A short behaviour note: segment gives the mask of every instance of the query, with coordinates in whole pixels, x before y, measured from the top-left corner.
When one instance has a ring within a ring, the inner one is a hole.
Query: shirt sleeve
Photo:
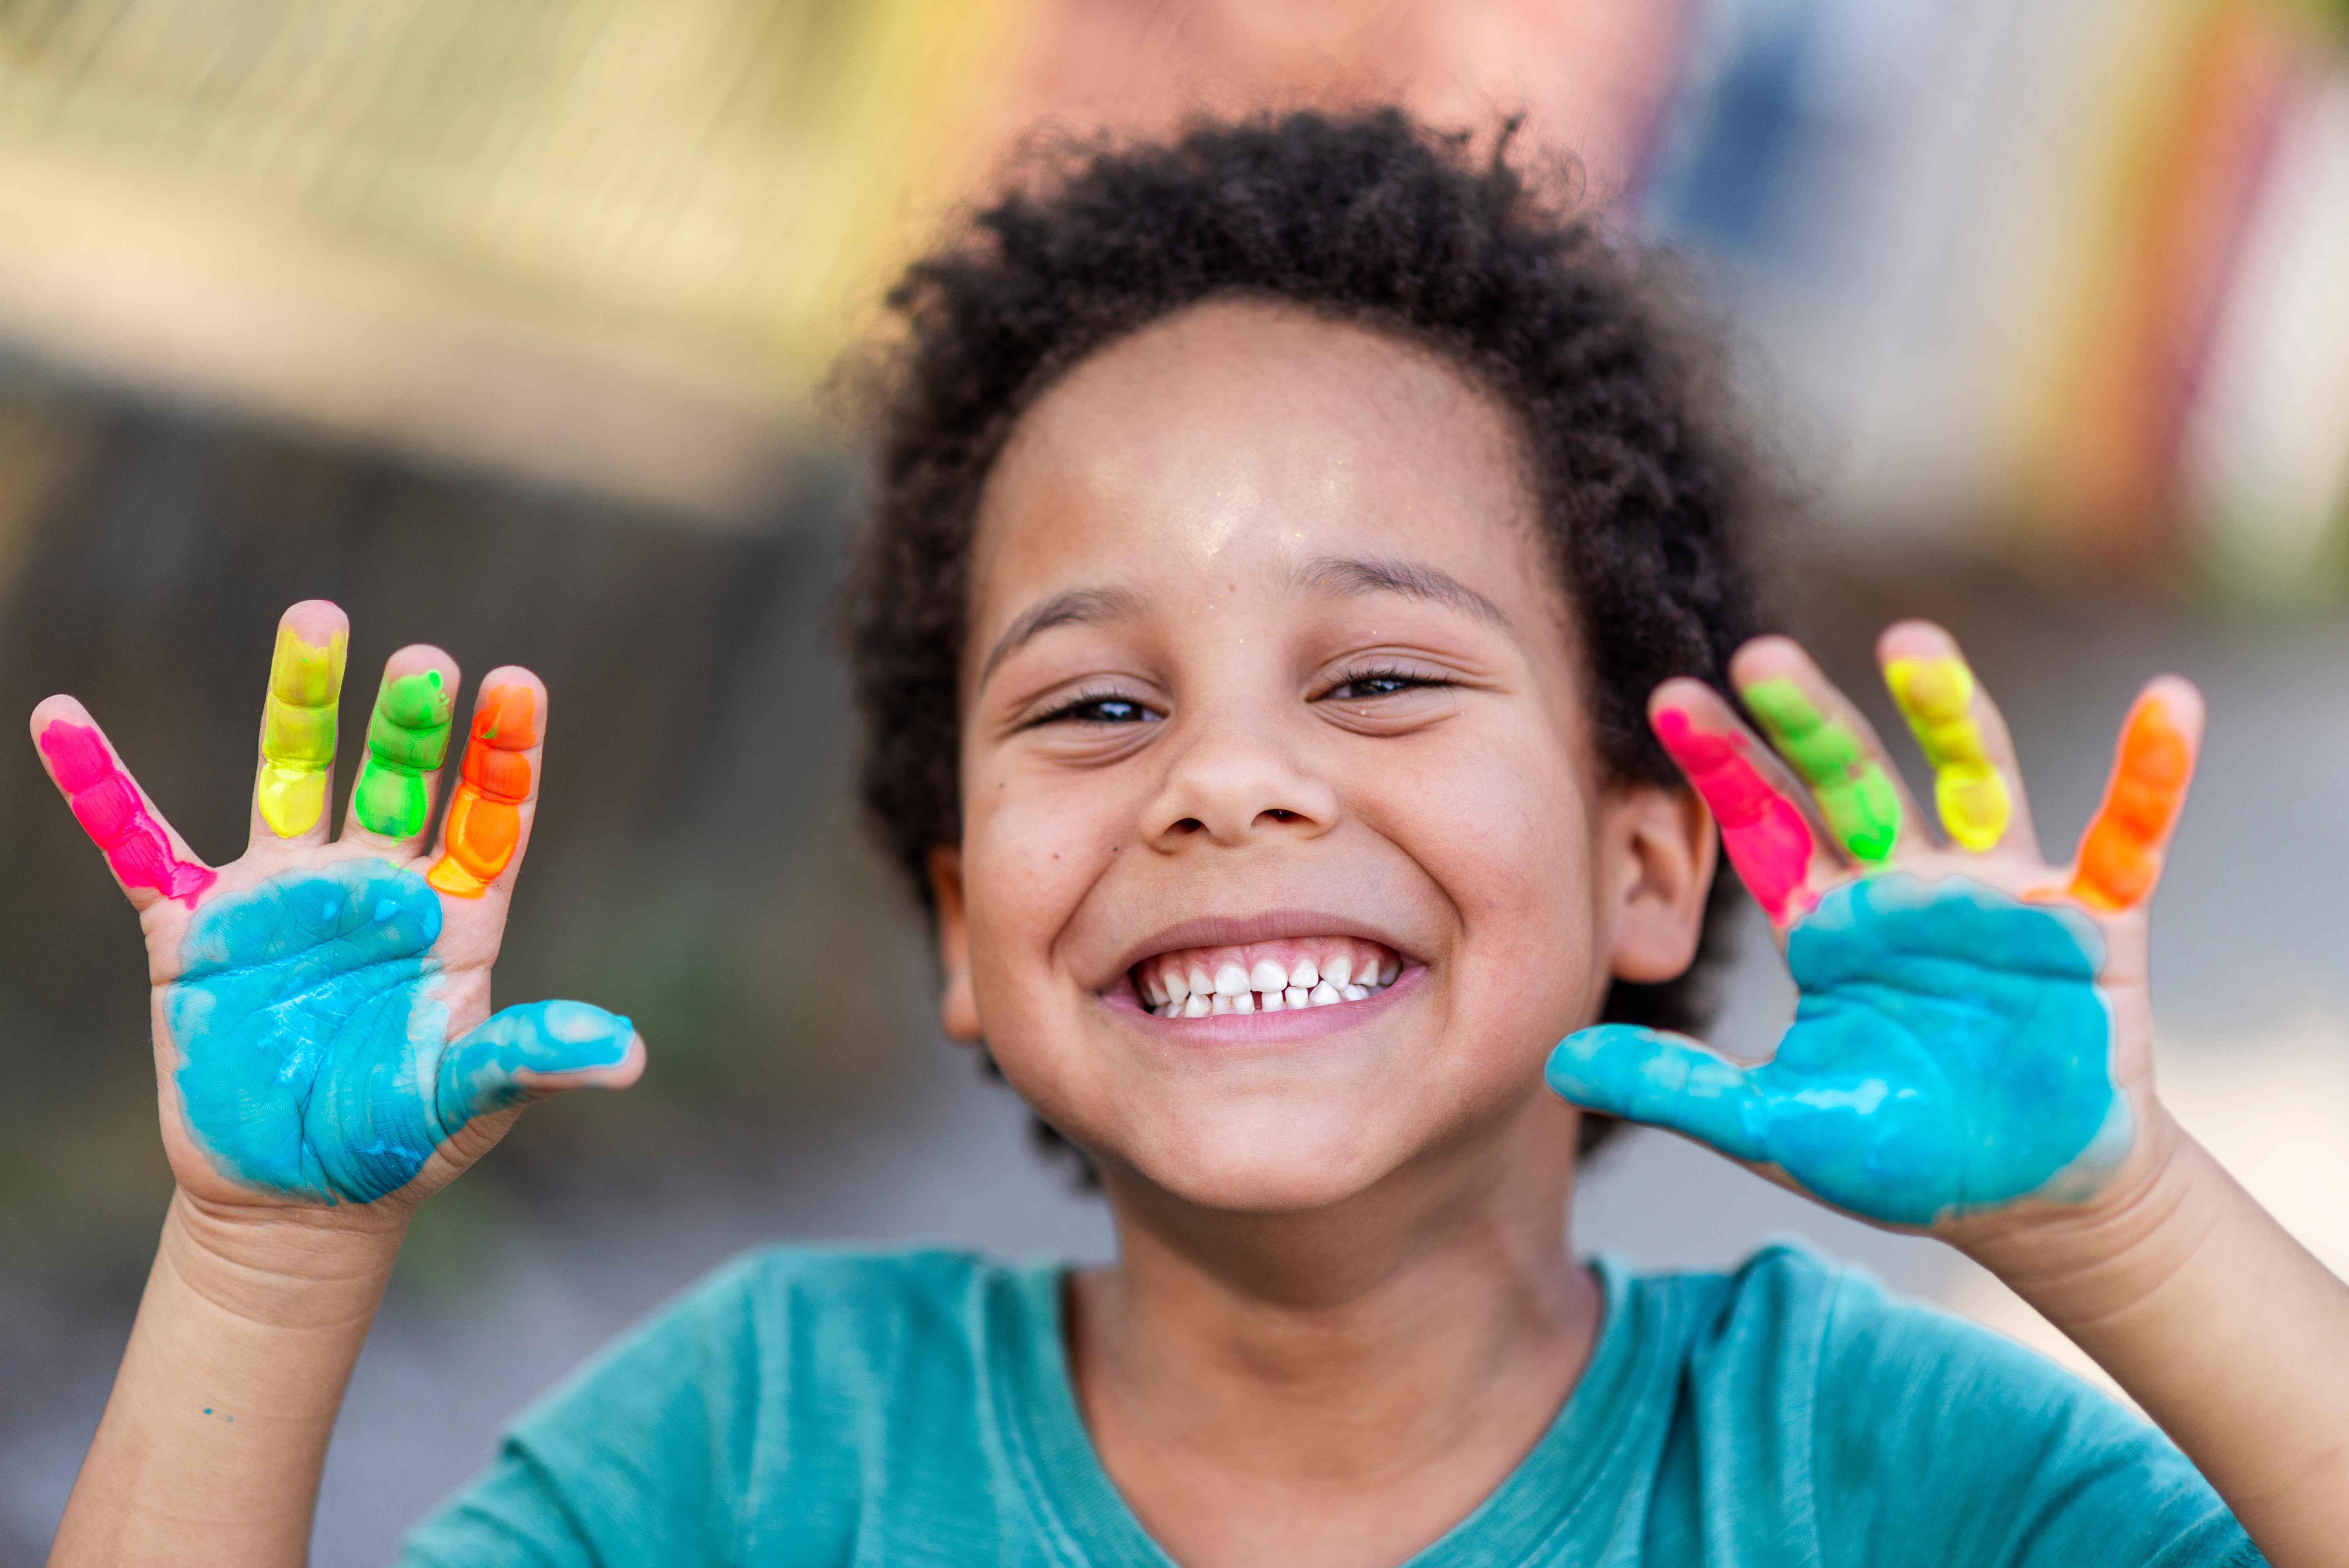
[[[398,1562],[405,1568],[464,1568],[492,1563],[578,1568],[624,1563],[723,1563],[735,1560],[740,1504],[755,1433],[760,1371],[750,1264],[729,1266],[615,1344],[514,1423],[487,1470],[409,1533]]]
[[[2158,1429],[2099,1390],[2022,1346],[1944,1312],[1892,1302],[1863,1277],[1833,1275],[1822,1334],[1814,1418],[1816,1505],[1825,1563],[1878,1567],[1959,1563],[2037,1568],[2087,1563],[2160,1568],[2240,1568],[2264,1561],[2210,1486]]]

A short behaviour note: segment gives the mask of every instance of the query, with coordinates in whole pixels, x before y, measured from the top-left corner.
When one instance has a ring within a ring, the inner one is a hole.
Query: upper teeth
[[[1201,1016],[1325,1006],[1365,999],[1392,983],[1401,970],[1399,956],[1380,944],[1346,938],[1321,938],[1163,954],[1136,965],[1133,977],[1145,1005],[1160,1016]]]

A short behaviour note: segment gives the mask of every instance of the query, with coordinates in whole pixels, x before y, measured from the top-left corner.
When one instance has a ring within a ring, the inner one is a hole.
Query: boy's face
[[[1010,1081],[1044,1118],[1095,1156],[1114,1189],[1136,1181],[1213,1209],[1280,1212],[1330,1205],[1478,1148],[1537,1145],[1563,1170],[1576,1114],[1540,1090],[1540,1064],[1560,1036],[1594,1018],[1610,978],[1668,979],[1692,955],[1713,851],[1702,812],[1682,792],[1600,784],[1568,603],[1543,553],[1511,420],[1438,356],[1372,334],[1260,304],[1215,304],[1165,320],[1081,364],[1026,414],[988,482],[978,530],[963,693],[963,844],[936,856],[949,1033],[986,1039]]]

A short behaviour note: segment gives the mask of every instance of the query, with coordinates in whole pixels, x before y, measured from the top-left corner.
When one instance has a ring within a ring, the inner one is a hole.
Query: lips
[[[1286,938],[1258,943],[1171,949],[1134,964],[1129,975],[1143,1004],[1160,1017],[1192,1018],[1338,1006],[1367,1000],[1392,983],[1402,969],[1401,958],[1393,949],[1364,938],[1331,935]]]

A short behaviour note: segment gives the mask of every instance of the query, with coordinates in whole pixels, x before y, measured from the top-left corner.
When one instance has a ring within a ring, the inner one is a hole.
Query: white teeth
[[[1377,995],[1400,976],[1400,957],[1371,943],[1330,938],[1340,951],[1327,956],[1306,954],[1290,963],[1267,956],[1244,969],[1245,953],[1228,947],[1219,950],[1231,956],[1216,963],[1211,978],[1205,956],[1186,959],[1169,955],[1137,965],[1132,973],[1140,1001],[1154,1016],[1172,1018],[1284,1011],[1362,1000]]]

